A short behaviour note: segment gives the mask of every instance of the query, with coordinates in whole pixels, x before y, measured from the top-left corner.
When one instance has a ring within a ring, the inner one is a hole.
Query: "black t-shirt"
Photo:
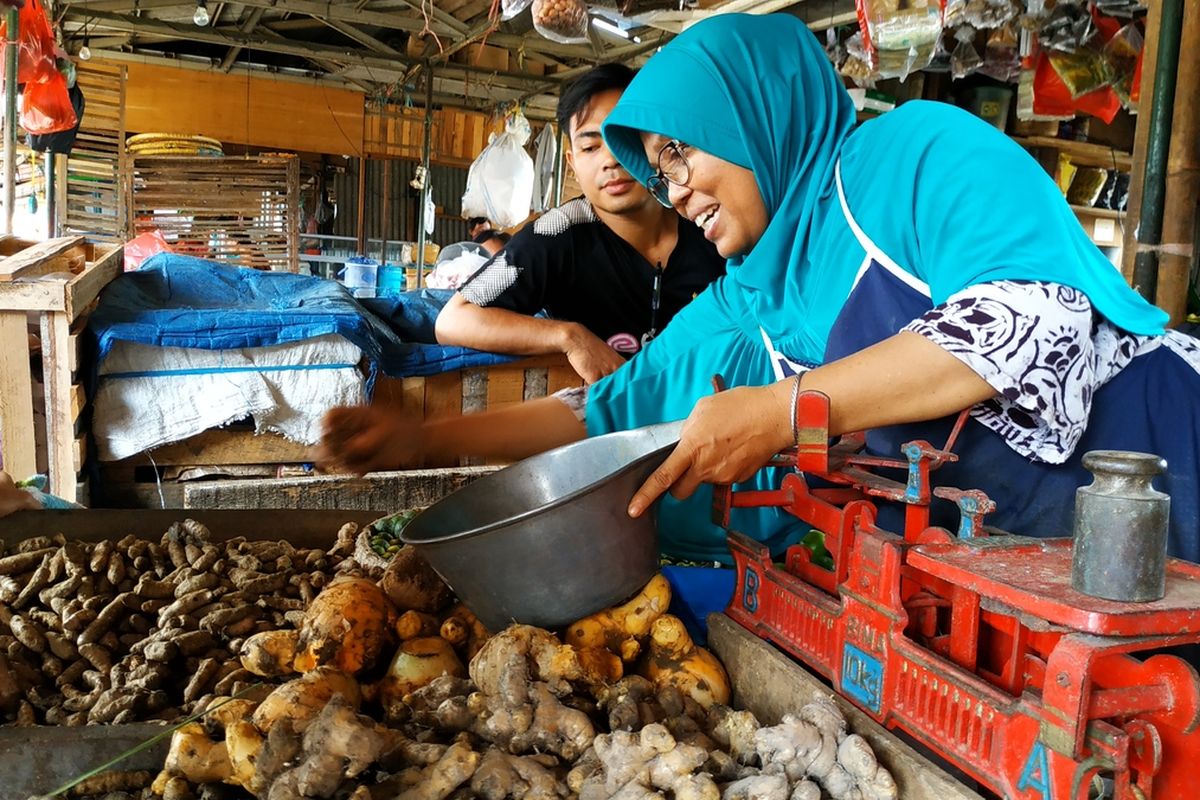
[[[725,271],[725,262],[698,227],[680,218],[677,243],[662,271],[657,314],[651,313],[656,269],[640,253],[601,222],[586,199],[580,197],[551,210],[516,234],[509,243],[458,289],[468,302],[532,315],[544,309],[554,318],[579,322],[619,352],[628,355],[639,351],[654,317],[654,326],[660,333],[673,316]]]

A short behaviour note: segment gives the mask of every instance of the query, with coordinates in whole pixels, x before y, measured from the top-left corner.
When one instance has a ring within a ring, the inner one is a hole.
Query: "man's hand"
[[[322,422],[322,439],[315,453],[315,460],[322,469],[332,472],[348,472],[361,475],[369,472],[404,468],[418,465],[425,455],[426,436],[420,420],[407,416],[393,408],[369,406],[337,407],[327,413]]]
[[[570,323],[563,348],[564,353],[579,376],[589,385],[614,372],[625,364],[625,359],[607,344],[582,325]]]
[[[37,500],[32,494],[17,487],[12,477],[7,472],[0,472],[0,518],[21,510],[36,510],[42,508]]]
[[[789,403],[792,381],[783,381],[769,386],[735,388],[700,399],[683,425],[679,443],[669,457],[647,480],[634,496],[628,508],[629,516],[638,517],[660,496],[668,491],[679,500],[689,497],[701,483],[727,484],[746,480],[767,464],[770,458],[793,443]]]

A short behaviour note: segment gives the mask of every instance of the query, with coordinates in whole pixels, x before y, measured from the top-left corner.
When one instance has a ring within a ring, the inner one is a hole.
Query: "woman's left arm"
[[[803,389],[821,391],[830,398],[830,435],[943,417],[995,396],[997,391],[961,360],[917,333],[903,331],[869,348],[802,374]],[[794,444],[790,404],[794,378],[766,386],[736,388],[700,399],[684,424],[679,445],[636,493],[629,506],[629,515],[637,517],[666,491],[681,499],[690,496],[701,483],[732,483],[748,479],[776,453]]]

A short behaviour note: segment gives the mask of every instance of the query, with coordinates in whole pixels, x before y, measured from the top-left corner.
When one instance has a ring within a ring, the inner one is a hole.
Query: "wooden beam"
[[[307,446],[292,442],[279,435],[270,433],[258,434],[248,430],[213,429],[194,436],[184,441],[157,448],[115,463],[138,466],[149,465],[152,461],[159,466],[242,465],[252,464],[303,463],[312,459]]]
[[[375,52],[391,55],[402,55],[399,51],[351,24],[339,21],[317,18],[327,26],[356,42],[365,46]]]
[[[0,282],[12,281],[18,278],[29,278],[59,272],[79,272],[87,261],[83,238],[78,236],[52,239],[35,245],[0,260]]]
[[[257,27],[265,11],[263,8],[253,8],[245,21],[239,27],[240,32],[244,34],[249,34]],[[228,73],[243,49],[241,46],[233,46],[228,49],[220,65],[221,71]]]

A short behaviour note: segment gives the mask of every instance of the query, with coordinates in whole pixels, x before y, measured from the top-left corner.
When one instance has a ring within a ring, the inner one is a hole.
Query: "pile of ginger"
[[[202,718],[175,732],[162,772],[142,794],[171,800],[444,800],[448,798],[622,800],[889,800],[897,796],[896,785],[862,738],[849,732],[832,698],[821,695],[774,726],[762,726],[749,712],[731,710],[729,681],[717,658],[693,642],[679,619],[666,613],[671,598],[667,580],[657,575],[634,600],[568,626],[560,636],[539,628],[515,624],[490,638],[470,613],[459,607],[451,632],[436,626],[438,608],[398,610],[390,593],[365,577],[336,580],[312,602],[298,631],[246,641],[242,665],[267,680],[286,681],[259,698],[213,698]]]

